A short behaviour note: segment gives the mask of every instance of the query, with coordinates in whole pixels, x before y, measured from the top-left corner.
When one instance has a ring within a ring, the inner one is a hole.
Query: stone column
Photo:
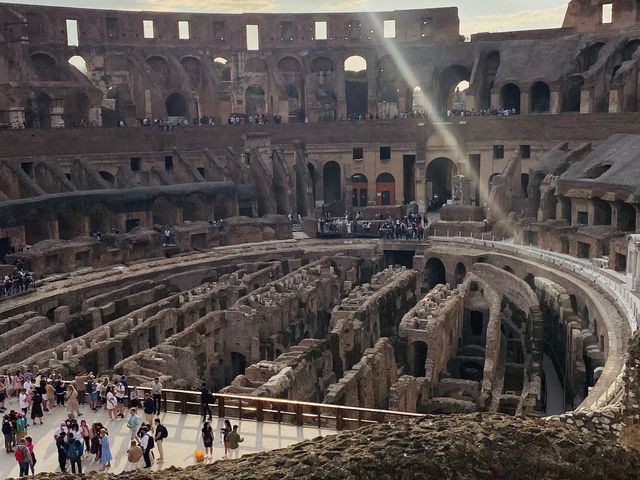
[[[552,114],[556,114],[560,113],[560,92],[558,91],[552,91],[550,94],[550,113]]]
[[[627,236],[628,241],[627,258],[627,269],[626,273],[628,286],[632,291],[636,291],[640,290],[640,234],[632,234]]]
[[[622,106],[622,102],[623,96],[621,90],[617,87],[612,87],[609,92],[609,113],[618,113],[623,111]]]
[[[530,98],[529,92],[521,92],[520,103],[520,114],[529,114],[530,112],[530,102],[529,98]]]
[[[592,91],[589,87],[581,90],[580,107],[580,113],[585,114],[592,113],[593,109],[593,96]]]

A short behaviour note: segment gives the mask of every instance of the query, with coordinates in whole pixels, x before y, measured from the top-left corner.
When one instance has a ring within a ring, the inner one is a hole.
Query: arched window
[[[392,174],[384,172],[377,176],[376,183],[376,204],[384,206],[387,205],[395,205],[395,179]]]
[[[352,187],[352,205],[355,207],[366,207],[368,203],[368,180],[366,176],[362,174],[356,174],[351,177]]]
[[[550,88],[546,83],[542,82],[537,82],[532,86],[531,93],[531,111],[534,113],[542,113],[550,111]]]
[[[347,114],[349,119],[357,119],[367,114],[368,110],[368,93],[367,64],[366,60],[362,57],[358,56],[351,56],[346,59],[344,63],[345,77],[345,85],[347,109]]]
[[[500,96],[502,108],[512,110],[513,108],[518,115],[520,112],[520,99],[521,95],[520,88],[516,85],[512,83],[508,83],[502,87]]]
[[[329,204],[333,202],[342,200],[341,171],[340,165],[334,161],[328,161],[323,168],[323,183],[324,203]]]

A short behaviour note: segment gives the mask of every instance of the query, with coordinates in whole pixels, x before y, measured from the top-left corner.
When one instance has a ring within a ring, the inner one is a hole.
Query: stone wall
[[[379,409],[388,409],[389,403],[389,392],[391,387],[398,379],[398,375],[393,346],[388,338],[380,338],[373,348],[366,349],[360,360],[334,384],[329,387],[324,399],[324,403]]]

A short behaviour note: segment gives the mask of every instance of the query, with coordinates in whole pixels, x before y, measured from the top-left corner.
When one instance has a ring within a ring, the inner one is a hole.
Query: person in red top
[[[33,440],[31,436],[26,436],[25,439],[25,445],[28,449],[30,453],[31,458],[30,467],[31,475],[35,475],[34,470],[35,465],[36,463],[36,459],[34,451],[34,447]]]

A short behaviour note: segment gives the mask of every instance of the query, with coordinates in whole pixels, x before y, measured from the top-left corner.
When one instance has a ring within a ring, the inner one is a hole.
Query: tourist
[[[159,455],[158,461],[161,462],[164,460],[163,449],[163,442],[168,436],[168,432],[165,426],[161,424],[159,417],[154,420],[155,426],[155,433],[154,437],[155,443],[158,449]]]
[[[113,392],[113,386],[109,385],[106,391],[106,407],[110,420],[116,420],[117,404],[117,400]]]
[[[23,414],[27,415],[29,404],[29,400],[30,400],[26,389],[23,388],[20,392],[19,395],[19,407]]]
[[[67,440],[67,449],[66,453],[70,463],[72,472],[74,474],[82,474],[82,456],[84,451],[84,447],[82,442],[74,437],[73,433],[69,433]]]
[[[56,403],[56,394],[55,389],[51,380],[48,380],[45,387],[46,391],[47,409],[48,410],[50,410],[57,406]]]
[[[9,415],[4,415],[1,428],[4,438],[5,449],[6,453],[13,453],[13,444],[12,440],[13,436],[13,427]]]
[[[100,437],[101,451],[99,463],[103,466],[103,470],[105,470],[111,466],[111,461],[113,458],[110,450],[110,446],[108,434],[107,430],[103,428],[100,432]]]
[[[232,431],[231,422],[227,419],[226,418],[224,422],[224,426],[221,430],[221,437],[224,447],[224,458],[227,458],[229,446],[227,438],[228,436]]]
[[[58,456],[58,461],[61,473],[66,473],[67,455],[67,444],[65,435],[59,435],[56,440],[56,445]]]
[[[57,427],[54,431],[54,440],[57,441],[59,437],[63,436],[65,438],[69,430],[67,426],[66,422],[62,422],[59,427]]]
[[[29,469],[31,462],[31,456],[29,450],[24,443],[26,443],[25,439],[21,439],[15,451],[15,458],[19,465],[19,477],[28,476],[29,474]]]
[[[202,430],[202,438],[205,450],[205,458],[213,458],[213,448],[214,434],[213,429],[209,422],[204,422]]]
[[[163,387],[161,383],[158,378],[154,378],[151,387],[151,392],[153,396],[154,405],[155,413],[156,415],[160,415],[161,402],[162,394],[162,389]]]
[[[202,383],[201,388],[201,393],[200,398],[201,396],[202,417],[202,421],[205,422],[207,415],[210,422],[212,419],[212,413],[209,405],[211,400],[211,395],[207,387],[206,383]]]
[[[116,408],[117,412],[117,416],[124,419],[124,399],[126,391],[126,386],[121,379],[116,382],[114,389],[114,394],[116,398],[117,404]]]
[[[0,376],[0,413],[2,413],[5,411],[5,407],[4,403],[6,398],[6,389],[5,378],[4,376]]]
[[[152,426],[153,421],[153,417],[155,410],[155,405],[154,400],[150,397],[148,393],[144,393],[143,408],[145,416],[145,423]]]
[[[91,437],[90,444],[91,446],[90,453],[95,454],[94,461],[98,463],[101,457],[102,449],[101,439],[100,434],[104,427],[100,422],[96,422],[92,424],[91,431]]]
[[[43,424],[42,420],[43,416],[43,398],[40,392],[40,388],[35,389],[32,395],[31,410],[31,414],[32,422],[35,426],[37,420],[39,420],[39,424],[41,425]]]
[[[151,435],[147,427],[143,427],[141,432],[140,445],[143,450],[143,456],[145,464],[144,463],[144,468],[151,468],[151,453],[154,446],[154,439]]]
[[[130,407],[137,408],[141,407],[140,406],[140,397],[141,393],[140,392],[136,386],[133,386],[129,394],[129,403]]]
[[[229,457],[233,459],[235,458],[239,458],[239,444],[245,440],[238,434],[238,425],[234,425],[232,431],[227,436],[227,440],[229,452]]]
[[[67,391],[65,399],[67,409],[68,413],[73,414],[77,414],[78,417],[82,415],[79,410],[78,393],[73,385],[69,385]]]
[[[34,447],[33,440],[31,436],[26,436],[25,439],[25,445],[28,449],[30,453],[31,458],[30,467],[31,475],[35,475],[35,473],[34,468],[36,463],[36,459],[34,451]]]
[[[16,435],[16,439],[19,440],[26,437],[27,433],[28,425],[26,415],[16,412],[15,429]]]
[[[127,426],[130,431],[130,436],[132,440],[136,438],[136,436],[141,420],[138,415],[137,417],[136,408],[130,408],[129,415],[127,419]]]
[[[91,444],[90,446],[91,432],[86,421],[82,419],[79,428],[80,434],[85,446],[85,453],[89,454],[88,453],[90,450]]]
[[[56,398],[56,402],[58,406],[64,406],[65,396],[64,384],[61,375],[58,375],[54,381],[53,385],[55,392]]]
[[[140,463],[143,457],[144,453],[142,447],[140,447],[135,439],[132,439],[130,443],[130,447],[127,453],[127,463],[124,469],[125,472],[136,470],[140,469]]]
[[[99,400],[99,388],[95,380],[95,378],[91,373],[88,377],[86,384],[86,393],[89,397],[89,405],[92,411],[97,411]]]

